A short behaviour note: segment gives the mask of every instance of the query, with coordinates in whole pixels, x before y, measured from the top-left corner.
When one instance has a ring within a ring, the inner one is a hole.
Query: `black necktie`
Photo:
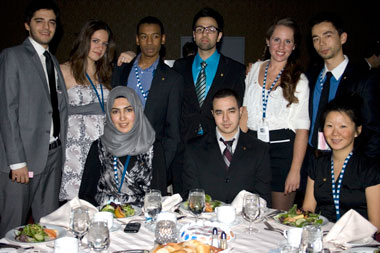
[[[59,136],[60,128],[60,120],[58,106],[58,101],[56,89],[56,84],[54,66],[50,53],[47,51],[45,51],[44,54],[46,61],[46,66],[48,77],[49,88],[50,88],[51,103],[53,111],[52,117],[53,119],[53,125],[54,129],[53,134],[54,138]]]
[[[316,119],[315,118],[313,133],[311,143],[314,148],[318,148],[318,131],[322,131],[323,126],[320,126],[320,123],[322,115],[328,103],[329,99],[330,84],[330,80],[332,76],[332,72],[327,72],[325,81],[323,85],[322,92],[320,97],[318,109]]]
[[[223,157],[226,164],[227,169],[228,169],[232,160],[232,154],[233,156],[232,147],[233,143],[235,139],[228,141],[226,141],[221,138],[220,137],[220,141],[224,143],[226,147],[223,152]]]

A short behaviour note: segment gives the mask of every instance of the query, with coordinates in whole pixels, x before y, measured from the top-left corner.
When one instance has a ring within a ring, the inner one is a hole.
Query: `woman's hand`
[[[287,178],[285,182],[285,188],[284,193],[287,194],[293,192],[294,192],[299,188],[300,184],[300,174],[299,170],[297,171],[291,169],[288,174]]]
[[[124,63],[129,63],[136,57],[136,53],[132,51],[128,51],[126,52],[122,52],[118,58],[117,65],[117,66],[121,66]]]

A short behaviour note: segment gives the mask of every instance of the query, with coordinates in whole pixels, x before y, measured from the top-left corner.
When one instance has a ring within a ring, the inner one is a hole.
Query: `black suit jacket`
[[[250,192],[257,193],[266,200],[269,207],[271,204],[271,188],[270,184],[271,178],[271,172],[269,156],[269,145],[241,131],[238,141],[229,169],[227,169],[216,138],[215,129],[214,132],[198,138],[191,140],[186,146],[183,176],[184,197],[190,189],[199,188],[204,189],[207,194],[211,195],[213,199],[221,200],[226,203],[231,203],[241,190],[246,190]]]
[[[145,114],[149,120],[156,133],[156,138],[163,143],[165,153],[166,165],[169,167],[175,155],[180,138],[180,132],[179,128],[183,93],[183,78],[168,66],[160,59],[155,72],[144,110]],[[112,77],[112,87],[126,85],[133,64],[136,60],[136,57],[131,63],[123,65],[119,67],[115,67]],[[129,85],[136,85],[134,84],[127,84]]]
[[[215,131],[215,123],[211,113],[212,105],[212,98],[217,91],[225,88],[229,88],[237,92],[241,100],[243,99],[245,87],[245,66],[221,54],[216,74],[212,84],[202,106],[200,106],[196,95],[192,72],[192,66],[195,56],[191,56],[177,60],[172,68],[183,76],[185,82],[181,124],[181,135],[184,141],[186,141],[197,136],[200,123],[205,133]]]
[[[370,157],[380,157],[380,107],[379,84],[379,77],[374,74],[363,74],[359,69],[355,68],[353,64],[349,62],[343,74],[335,97],[346,96],[352,94],[358,94],[362,99],[362,106],[361,111],[363,119],[363,127],[362,132],[355,142],[358,142],[358,150],[360,150],[366,155]],[[309,70],[307,74],[309,81],[310,89],[309,112],[310,120],[313,116],[313,96],[314,90],[318,76],[323,66]]]

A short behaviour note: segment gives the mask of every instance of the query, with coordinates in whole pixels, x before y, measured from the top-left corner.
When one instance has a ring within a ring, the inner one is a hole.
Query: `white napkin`
[[[166,196],[162,198],[162,211],[165,211],[174,212],[174,211],[178,204],[182,202],[182,198],[181,197],[178,193],[171,196]]]
[[[349,242],[354,241],[370,238],[377,230],[377,228],[353,209],[351,209],[343,215],[331,229],[324,239],[324,241],[338,244],[342,244],[349,247]]]
[[[44,224],[48,224],[60,226],[65,227],[69,227],[71,210],[72,209],[79,207],[87,207],[89,212],[90,219],[93,217],[94,213],[98,212],[97,208],[88,202],[84,200],[82,200],[77,197],[75,197],[75,198],[65,204],[59,208],[48,215],[43,217],[40,219],[40,223]]]
[[[252,195],[254,194],[245,190],[241,190],[243,191],[240,191],[232,202],[231,205],[235,207],[237,215],[238,214],[240,214],[242,212],[244,196],[247,195]],[[261,209],[260,213],[263,214],[268,211],[266,200],[260,197],[260,209]]]

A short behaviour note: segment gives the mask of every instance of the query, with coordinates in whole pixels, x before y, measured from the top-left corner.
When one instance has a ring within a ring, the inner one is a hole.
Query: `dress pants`
[[[58,199],[61,181],[62,167],[62,145],[61,145],[49,151],[46,165],[41,174],[35,175],[30,180],[28,184],[24,184],[13,182],[9,178],[9,174],[7,173],[0,172],[0,214],[1,218],[0,225],[0,238],[4,237],[7,231],[18,226],[25,225],[28,218],[27,216],[30,208],[32,209],[32,213],[35,223],[39,222],[40,218],[52,212],[58,208],[59,204]]]

